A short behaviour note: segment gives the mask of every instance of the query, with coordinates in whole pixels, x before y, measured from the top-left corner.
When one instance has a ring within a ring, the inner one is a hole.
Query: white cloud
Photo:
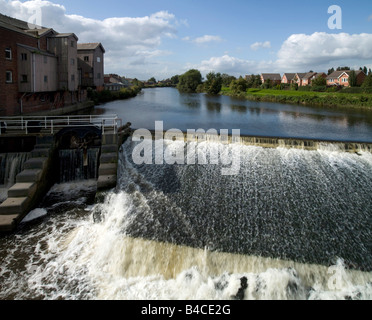
[[[254,73],[271,72],[304,72],[309,70],[326,71],[331,67],[336,67],[341,65],[358,66],[369,66],[372,58],[372,34],[355,34],[351,35],[346,33],[333,34],[321,33],[315,33],[311,35],[299,34],[291,35],[282,45],[278,52],[276,61],[267,60],[257,61],[237,58],[226,54],[220,57],[213,57],[208,60],[203,60],[200,64],[192,66],[205,73],[210,71],[221,72],[225,72],[234,75],[241,75]]]
[[[188,65],[190,67],[197,68],[204,74],[208,73],[212,71],[231,74],[237,76],[268,71],[273,67],[273,63],[269,61],[258,62],[253,60],[247,60],[229,56],[230,55],[225,55],[220,57],[213,57],[208,60],[203,60],[199,65],[195,66]]]
[[[316,32],[311,35],[299,34],[291,35],[283,44],[278,53],[277,65],[282,69],[300,70],[305,70],[309,68],[315,68],[318,66],[328,65],[332,64],[336,65],[339,61],[352,60],[362,61],[372,59],[372,34],[368,34],[364,33],[351,35],[346,33],[332,34],[321,32]]]
[[[126,74],[128,66],[134,61],[147,60],[156,57],[170,55],[169,51],[158,50],[164,38],[176,38],[177,30],[176,25],[184,23],[177,21],[174,15],[166,11],[160,11],[148,16],[140,17],[120,17],[110,18],[102,20],[92,19],[77,15],[68,15],[64,6],[41,0],[28,1],[24,2],[0,0],[1,13],[26,21],[33,15],[36,8],[41,8],[42,16],[41,25],[52,28],[58,32],[62,33],[67,32],[74,32],[78,37],[80,43],[85,42],[101,42],[106,49],[105,62],[105,71]],[[138,68],[139,72],[144,71]],[[139,73],[138,77],[142,77]]]
[[[257,42],[251,45],[251,49],[255,51],[261,48],[269,48],[267,49],[271,48],[271,42],[269,41],[265,41],[267,42]]]
[[[215,42],[221,42],[225,41],[219,36],[211,35],[203,35],[205,36],[198,37],[194,39],[188,36],[183,38],[182,40],[186,41],[190,41],[196,44],[198,44],[200,45]]]

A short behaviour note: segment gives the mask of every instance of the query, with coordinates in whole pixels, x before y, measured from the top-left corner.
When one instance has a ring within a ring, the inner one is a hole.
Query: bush
[[[354,94],[363,93],[363,88],[359,87],[345,87],[344,89],[343,87],[341,91],[340,89],[340,93],[349,93]]]
[[[248,87],[248,83],[245,79],[241,78],[238,79],[233,81],[232,81],[230,85],[230,88],[233,94],[237,94],[244,93],[247,91]]]
[[[311,87],[309,86],[300,86],[302,87],[298,87],[298,91],[304,92],[308,92],[311,91]]]

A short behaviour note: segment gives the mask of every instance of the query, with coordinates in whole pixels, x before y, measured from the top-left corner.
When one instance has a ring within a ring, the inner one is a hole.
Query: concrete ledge
[[[118,153],[116,152],[114,153],[109,153],[101,154],[100,163],[102,164],[115,163],[115,165],[118,161]]]
[[[11,232],[15,229],[16,225],[16,221],[19,219],[19,215],[0,215],[0,232]]]
[[[18,183],[8,190],[8,197],[10,198],[14,198],[21,197],[19,198],[26,197],[31,197],[35,194],[37,187],[36,183],[31,182],[29,183]]]
[[[46,157],[47,159],[50,155],[50,151],[51,152],[49,148],[45,148],[43,149],[34,149],[31,153],[32,158],[41,158]]]
[[[102,136],[102,145],[117,145],[118,143],[118,135],[113,133],[107,133]]]
[[[18,175],[17,175],[16,179],[17,183],[27,183],[38,182],[41,180],[41,176],[43,171],[40,169],[27,169],[29,170],[25,170]]]
[[[9,198],[4,202],[0,205],[0,214],[3,215],[18,215],[22,214],[27,206],[29,199],[28,197],[23,197],[21,198]]]
[[[108,189],[116,187],[117,181],[117,176],[115,175],[103,175],[99,177],[97,183],[97,189],[100,190],[104,189]]]
[[[101,153],[103,154],[110,153],[116,153],[118,150],[118,146],[115,144],[111,144],[113,145],[102,145],[101,149]]]
[[[32,169],[39,169],[43,170],[47,162],[48,158],[33,158],[29,160],[24,164],[24,168],[25,170]]]
[[[108,163],[106,164],[101,164],[100,168],[99,169],[99,176],[116,175],[117,175],[117,164],[115,163]]]

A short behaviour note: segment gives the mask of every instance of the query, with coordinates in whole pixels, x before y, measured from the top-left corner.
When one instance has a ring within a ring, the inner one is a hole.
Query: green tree
[[[176,76],[171,77],[171,84],[175,86],[179,83],[179,75],[174,75]]]
[[[261,86],[262,84],[261,78],[260,75],[255,75],[253,74],[247,77],[248,88],[257,88]]]
[[[317,77],[312,81],[312,85],[313,87],[318,86],[326,86],[327,84],[326,78],[322,77],[323,76],[319,76]]]
[[[332,68],[328,70],[328,75],[332,74],[335,70],[336,69]]]
[[[154,83],[157,83],[156,79],[153,77],[148,80],[148,82],[152,83],[150,82]]]
[[[235,94],[244,93],[247,91],[248,87],[248,82],[244,79],[241,76],[240,78],[231,82],[230,87],[231,91]]]
[[[235,78],[237,77],[229,75],[225,73],[221,75],[222,81],[222,85],[225,87],[229,87],[232,81],[237,79]]]
[[[211,72],[207,74],[207,79],[205,83],[204,84],[204,90],[205,90],[207,94],[216,95],[220,92],[222,88],[222,84],[223,80],[221,75],[222,74],[218,73]]]
[[[372,87],[372,73],[370,73],[366,78],[363,83],[362,86],[362,88]]]
[[[199,70],[193,69],[191,69],[184,74],[179,77],[179,82],[177,86],[178,90],[181,92],[190,93],[195,93],[199,85],[202,84],[202,76]]]
[[[357,85],[357,80],[356,73],[354,70],[350,72],[349,79],[349,83],[350,87],[356,87]]]

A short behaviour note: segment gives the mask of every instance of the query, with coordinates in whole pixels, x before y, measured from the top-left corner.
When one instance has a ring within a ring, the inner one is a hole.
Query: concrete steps
[[[111,133],[103,135],[102,140],[101,152],[99,172],[97,183],[97,189],[100,190],[115,188],[117,183],[118,157],[118,152],[119,148],[118,143],[119,139],[117,134]]]
[[[46,136],[42,137],[38,137],[34,149],[31,153],[31,157],[24,165],[24,170],[16,176],[16,184],[8,190],[8,199],[3,202],[0,206],[0,232],[12,232],[16,227],[17,223],[21,222],[23,218],[27,215],[36,200],[39,196],[40,190],[38,190],[44,182],[48,169],[48,161],[53,151],[54,145],[53,147],[54,140],[52,136]]]

